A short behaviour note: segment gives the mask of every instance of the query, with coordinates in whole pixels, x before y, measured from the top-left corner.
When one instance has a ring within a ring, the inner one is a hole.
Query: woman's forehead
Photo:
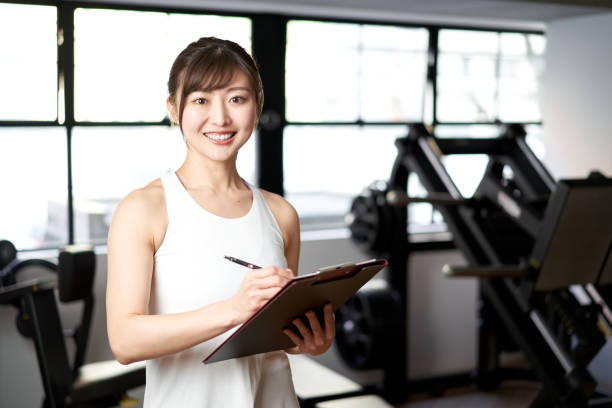
[[[248,76],[238,69],[234,69],[233,71],[227,72],[222,75],[216,73],[212,73],[204,77],[197,88],[192,92],[199,91],[226,90],[237,89],[244,89],[248,91],[253,91],[251,81],[250,83]]]

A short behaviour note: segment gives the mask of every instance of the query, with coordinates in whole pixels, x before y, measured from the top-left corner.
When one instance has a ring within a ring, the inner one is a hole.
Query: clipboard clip
[[[351,262],[320,268],[317,272],[317,276],[318,275],[312,285],[315,285],[320,283],[327,282],[334,280],[344,279],[353,275],[359,270],[359,266]]]

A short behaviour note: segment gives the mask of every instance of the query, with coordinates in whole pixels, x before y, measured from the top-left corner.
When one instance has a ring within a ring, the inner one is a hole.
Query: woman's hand
[[[246,273],[238,290],[234,296],[230,299],[235,313],[236,324],[240,324],[250,318],[256,312],[284,286],[295,276],[291,270],[273,266],[251,270]]]
[[[285,351],[291,354],[305,354],[318,355],[323,353],[329,349],[335,336],[335,318],[333,313],[331,304],[326,304],[323,309],[324,313],[323,319],[324,321],[324,327],[323,329],[314,311],[309,311],[304,315],[307,317],[311,330],[306,326],[300,318],[296,318],[292,322],[297,328],[301,336],[299,336],[293,331],[285,328],[284,332],[294,343],[297,346]]]

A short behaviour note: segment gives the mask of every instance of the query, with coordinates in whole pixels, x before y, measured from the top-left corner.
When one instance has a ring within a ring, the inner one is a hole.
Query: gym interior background
[[[585,178],[592,169],[612,176],[612,119],[608,109],[612,104],[612,55],[608,50],[612,31],[612,2],[600,1],[430,1],[425,4],[324,1],[319,2],[193,1],[123,1],[106,2],[0,2],[0,90],[0,161],[2,197],[0,204],[0,238],[13,241],[23,257],[55,257],[60,246],[72,243],[94,243],[98,266],[95,284],[96,306],[86,362],[112,358],[105,335],[104,295],[106,270],[105,237],[113,208],[124,194],[180,164],[183,140],[166,118],[164,86],[171,61],[186,42],[207,34],[231,39],[252,50],[261,68],[267,98],[260,127],[238,160],[243,176],[262,187],[285,195],[299,211],[302,224],[301,273],[339,262],[370,258],[352,243],[344,223],[352,198],[371,182],[388,179],[396,153],[393,139],[405,135],[410,124],[423,122],[430,125],[438,137],[495,137],[498,122],[525,124],[530,145],[555,178]],[[452,248],[441,216],[428,204],[411,205],[409,230],[424,250],[411,253],[408,262],[408,378],[416,378],[470,369],[476,363],[476,312],[477,286],[475,280],[448,280],[440,272],[443,265],[465,263],[459,251]],[[14,309],[0,307],[0,406],[38,406],[43,396],[33,343],[17,334]],[[471,195],[486,163],[481,156],[446,162],[465,197]],[[600,385],[612,390],[612,347],[608,344],[590,366]],[[318,360],[349,377],[365,382],[380,379],[380,370],[350,371],[332,350]],[[60,312],[67,325],[76,320],[77,309],[61,305]],[[409,180],[409,192],[417,195],[424,191],[417,178]]]

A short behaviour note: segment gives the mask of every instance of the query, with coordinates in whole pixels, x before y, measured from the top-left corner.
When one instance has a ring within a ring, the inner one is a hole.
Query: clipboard
[[[289,337],[283,333],[283,329],[293,326],[291,322],[297,317],[302,317],[308,309],[315,311],[320,319],[322,309],[325,304],[331,303],[334,312],[351,297],[367,282],[389,263],[384,259],[374,259],[357,263],[348,263],[322,268],[313,273],[295,277],[291,280],[272,298],[250,318],[202,361],[206,364],[260,353],[292,348],[294,344]]]

